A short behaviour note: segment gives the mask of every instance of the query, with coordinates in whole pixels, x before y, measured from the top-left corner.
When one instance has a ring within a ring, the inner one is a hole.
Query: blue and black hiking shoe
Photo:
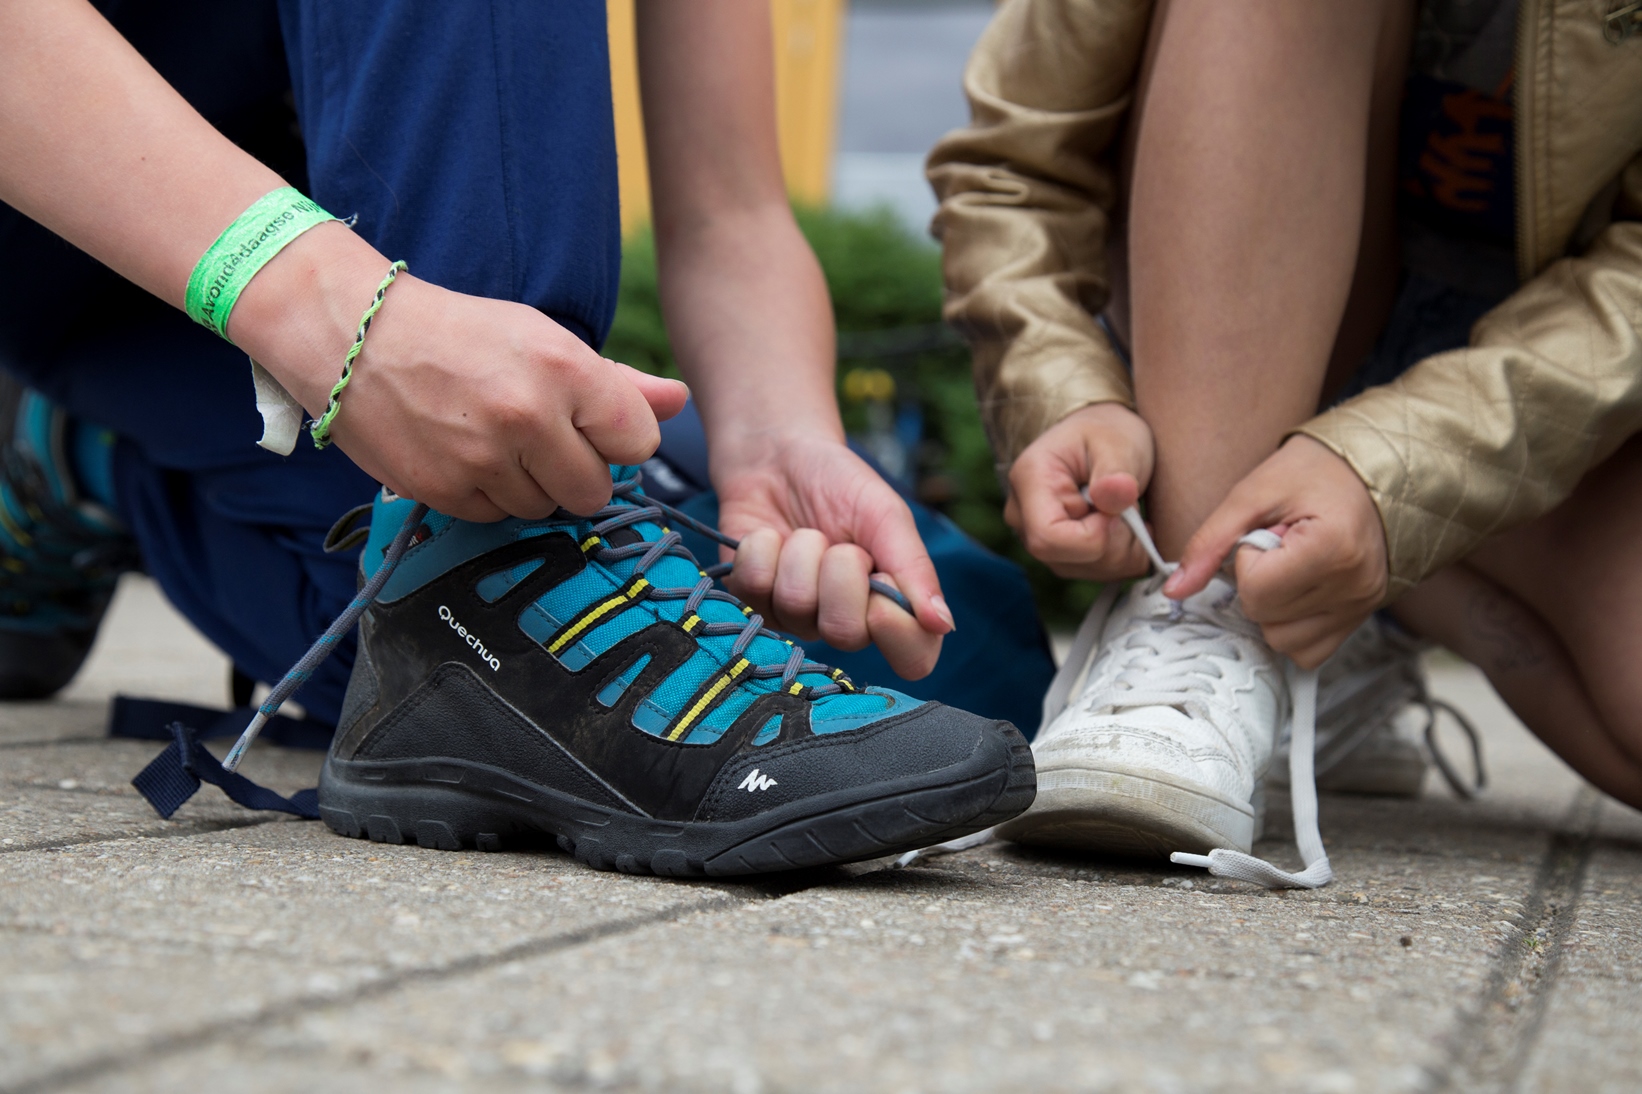
[[[427,513],[360,624],[359,650],[338,731],[319,783],[318,812],[341,834],[448,849],[494,849],[551,838],[592,867],[672,875],[743,875],[836,863],[901,852],[987,828],[1024,811],[1036,792],[1030,748],[1015,727],[885,689],[859,686],[763,626],[761,618],[714,584],[663,521],[689,521],[643,496],[636,469],[619,469],[612,503],[592,516],[476,524]],[[414,503],[385,495],[376,502],[361,565],[364,579],[376,573]]]
[[[0,392],[0,699],[32,699],[50,696],[68,683],[86,658],[120,573],[136,565],[136,548],[116,516],[78,490],[68,457],[69,420],[64,412],[36,393],[20,389],[8,380]]]

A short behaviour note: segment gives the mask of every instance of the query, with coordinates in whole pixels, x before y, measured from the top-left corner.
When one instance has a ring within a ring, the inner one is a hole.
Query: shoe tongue
[[[1181,601],[1172,600],[1161,593],[1162,582],[1156,579],[1135,587],[1131,595],[1136,598],[1131,611],[1135,617],[1173,621],[1185,619],[1213,623],[1242,634],[1255,634],[1259,629],[1246,618],[1237,599],[1236,588],[1229,580],[1217,575],[1198,593]]]
[[[631,527],[615,529],[605,537],[607,543],[612,547],[622,547],[645,541],[645,537],[638,530]]]
[[[610,474],[613,482],[621,482],[630,480],[636,477],[640,470],[639,465],[609,465]]]

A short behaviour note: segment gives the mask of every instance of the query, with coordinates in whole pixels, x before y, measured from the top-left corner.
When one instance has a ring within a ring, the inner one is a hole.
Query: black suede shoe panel
[[[351,758],[365,732],[375,724],[380,691],[377,675],[371,660],[369,634],[373,628],[369,617],[361,619],[356,657],[341,709],[332,753],[345,759]]]
[[[714,745],[692,745],[665,741],[632,725],[633,710],[644,697],[697,652],[696,642],[675,624],[657,621],[620,642],[574,673],[519,627],[518,617],[533,600],[583,568],[582,552],[567,535],[547,535],[516,543],[478,557],[391,604],[375,604],[367,615],[369,655],[382,691],[378,710],[389,713],[405,702],[435,668],[449,661],[472,668],[476,678],[553,738],[590,771],[651,817],[682,819],[691,817],[723,764],[757,728],[743,718]],[[486,602],[474,589],[485,575],[538,558],[545,563],[495,602]],[[614,708],[596,702],[597,692],[644,654],[651,659]],[[484,658],[463,636],[463,631],[484,646]]]
[[[426,683],[375,727],[353,756],[360,760],[433,759],[465,760],[501,768],[534,784],[612,808],[633,809],[630,803],[588,772],[547,735],[495,695],[469,667],[448,662],[435,670]]]

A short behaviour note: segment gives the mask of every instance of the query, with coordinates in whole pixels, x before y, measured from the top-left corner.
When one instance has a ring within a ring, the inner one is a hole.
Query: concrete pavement
[[[748,884],[691,883],[595,873],[556,853],[449,853],[342,839],[320,825],[238,810],[209,786],[172,821],[159,821],[126,782],[159,748],[101,737],[106,699],[115,691],[223,704],[228,666],[139,578],[129,578],[90,665],[59,701],[0,706],[0,1091],[331,1090],[948,1091],[1636,1091],[1642,1082],[1642,816],[1592,792],[1520,728],[1470,669],[1438,661],[1435,690],[1470,713],[1484,730],[1493,785],[1481,801],[1464,804],[1433,783],[1417,803],[1325,797],[1322,821],[1338,880],[1318,892],[1268,893],[1187,870],[1040,853],[998,844],[896,870],[883,861]],[[246,771],[286,792],[313,783],[319,756],[258,746]],[[1282,837],[1259,851],[1292,862]]]

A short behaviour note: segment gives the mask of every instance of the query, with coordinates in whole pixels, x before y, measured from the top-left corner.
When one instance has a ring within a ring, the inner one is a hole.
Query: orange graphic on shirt
[[[1481,127],[1486,120],[1509,122],[1513,114],[1507,96],[1511,79],[1507,78],[1493,97],[1471,89],[1444,95],[1442,102],[1444,114],[1460,128],[1451,134],[1431,133],[1417,165],[1431,181],[1431,197],[1440,204],[1457,211],[1479,213],[1488,209],[1486,196],[1494,190],[1494,182],[1490,175],[1496,157],[1506,153],[1505,134],[1498,130],[1484,132]]]

